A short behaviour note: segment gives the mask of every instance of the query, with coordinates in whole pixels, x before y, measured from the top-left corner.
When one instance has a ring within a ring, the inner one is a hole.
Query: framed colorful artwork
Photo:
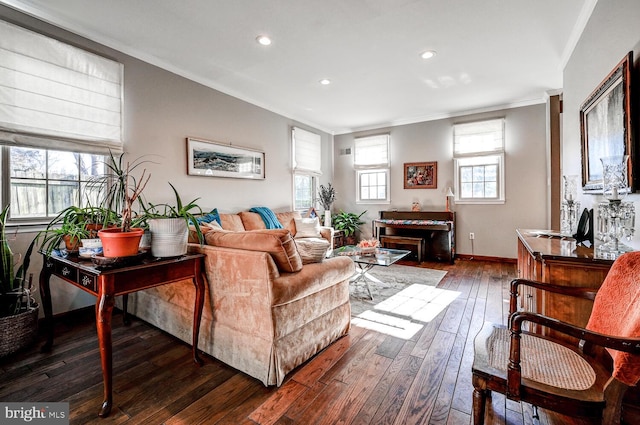
[[[417,162],[413,163],[404,163],[404,189],[437,189],[437,162]]]

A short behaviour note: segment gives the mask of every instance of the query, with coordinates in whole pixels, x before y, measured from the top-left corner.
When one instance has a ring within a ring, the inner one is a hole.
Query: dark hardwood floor
[[[128,328],[122,325],[121,315],[116,314],[113,321],[114,363],[114,408],[106,420],[96,417],[102,401],[102,378],[92,309],[60,318],[56,321],[54,349],[51,354],[40,354],[39,345],[0,361],[0,401],[70,402],[70,424],[279,424],[471,424],[471,365],[473,358],[473,339],[485,320],[505,323],[508,311],[508,283],[516,275],[515,264],[458,259],[454,265],[439,263],[423,263],[423,267],[442,269],[449,271],[437,287],[443,294],[439,309],[431,317],[421,314],[421,321],[408,321],[406,317],[398,325],[390,324],[387,329],[404,328],[415,331],[408,339],[354,325],[351,332],[290,374],[280,388],[266,388],[259,382],[207,356],[203,367],[197,367],[191,361],[190,346],[137,319]],[[532,407],[506,400],[500,394],[494,394],[488,409],[486,424],[533,424]],[[540,424],[580,424],[589,423],[540,410]]]

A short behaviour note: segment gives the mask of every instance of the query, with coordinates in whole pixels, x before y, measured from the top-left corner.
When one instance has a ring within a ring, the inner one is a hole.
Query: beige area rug
[[[446,271],[400,265],[396,264],[388,267],[375,267],[367,273],[370,288],[374,299],[370,301],[366,286],[363,282],[350,283],[352,317],[357,317],[366,312],[379,310],[384,311],[394,310],[401,315],[409,314],[421,300],[427,302],[432,299],[435,294],[433,290],[445,275]]]

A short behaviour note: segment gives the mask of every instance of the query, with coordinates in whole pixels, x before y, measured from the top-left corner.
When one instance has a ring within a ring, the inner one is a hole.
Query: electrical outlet
[[[474,240],[475,238],[475,234],[472,232],[469,233],[469,238],[470,240]]]

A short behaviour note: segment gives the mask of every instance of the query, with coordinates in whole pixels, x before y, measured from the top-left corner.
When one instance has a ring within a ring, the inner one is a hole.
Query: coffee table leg
[[[104,392],[104,400],[99,415],[101,417],[107,417],[111,411],[112,405],[112,331],[111,324],[112,312],[114,305],[114,295],[101,293],[96,304],[96,320],[101,360],[103,378]]]
[[[366,264],[364,267],[361,263],[357,263],[360,270],[358,276],[354,280],[350,281],[355,284],[360,282],[364,282],[366,288],[369,295],[370,300],[374,300],[369,284],[368,280],[365,274],[375,266],[371,264]]]

